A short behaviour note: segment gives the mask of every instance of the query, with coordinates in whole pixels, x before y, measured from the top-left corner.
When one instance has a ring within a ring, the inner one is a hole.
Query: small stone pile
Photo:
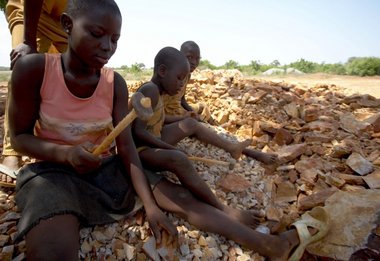
[[[220,126],[212,126],[219,134],[231,140],[251,138],[253,148],[279,154],[278,164],[267,166],[243,155],[232,171],[223,166],[194,163],[199,174],[208,184],[221,201],[236,208],[247,209],[260,209],[265,211],[266,219],[257,229],[264,233],[279,233],[285,230],[306,211],[316,206],[324,206],[335,220],[341,220],[321,244],[326,247],[311,246],[305,255],[328,257],[332,260],[348,260],[357,254],[375,259],[379,258],[380,246],[380,191],[380,100],[368,95],[345,95],[344,89],[334,85],[301,86],[284,82],[273,82],[244,77],[238,70],[218,71],[205,70],[194,72],[187,91],[187,99],[191,102],[202,101],[208,105],[214,119]],[[211,260],[265,260],[260,255],[218,235],[198,230],[186,221],[168,213],[169,217],[177,227],[179,234],[178,247],[162,246],[157,248],[142,210],[132,216],[113,224],[81,229],[80,260]],[[14,190],[0,188],[0,260],[25,260],[25,241],[14,245],[13,240],[19,215],[14,203]],[[228,161],[231,155],[220,149],[188,137],[177,145],[191,155]],[[128,82],[131,94],[140,86],[142,82]],[[168,178],[175,181],[175,177],[168,172]],[[345,224],[346,229],[335,229]]]

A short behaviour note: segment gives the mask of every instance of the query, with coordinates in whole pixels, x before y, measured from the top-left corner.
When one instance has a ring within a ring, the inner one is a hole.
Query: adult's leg
[[[182,186],[174,184],[164,179],[157,184],[153,191],[154,196],[159,206],[167,211],[172,212],[183,218],[193,225],[202,230],[205,231],[219,234],[240,244],[263,255],[271,258],[271,260],[285,260],[292,248],[299,243],[297,232],[292,230],[279,236],[268,235],[257,232],[228,215],[224,212],[195,198],[189,191]]]
[[[26,235],[27,259],[32,260],[44,261],[57,260],[67,261],[72,260],[78,260],[79,240],[79,223],[77,217],[73,215],[58,215],[45,220],[41,220],[39,224],[31,229]]]
[[[3,153],[4,158],[2,163],[6,166],[12,170],[17,170],[20,166],[21,161],[21,157],[12,147],[10,142],[10,138],[8,116],[8,100],[10,95],[11,89],[10,81],[8,84],[8,93],[6,101],[4,120],[4,124],[3,126],[4,130],[3,143]],[[24,26],[23,23],[11,21],[16,20],[17,14],[22,8],[22,2],[16,1],[12,1],[12,5],[8,7],[7,12],[7,18],[12,24],[11,30],[11,34],[12,48],[14,48],[23,41]],[[0,173],[0,179],[4,182],[13,183],[12,178],[4,174]],[[19,6],[19,8],[16,7]]]
[[[256,227],[259,223],[261,217],[260,212],[252,210],[244,210],[236,209],[221,203],[203,179],[197,173],[192,163],[185,154],[177,150],[154,149],[150,148],[144,150],[139,153],[140,158],[144,166],[148,167],[157,171],[169,171],[174,173],[178,178],[183,186],[191,192],[196,197],[202,201],[224,212],[250,227]]]
[[[169,124],[164,125],[162,130],[161,135],[162,140],[168,143],[173,145],[177,143],[186,137],[194,136],[198,139],[203,142],[208,143],[223,149],[231,154],[234,159],[238,159],[242,153],[243,149],[250,145],[251,141],[250,139],[240,142],[234,142],[224,138],[210,128],[196,120],[192,118],[186,118],[186,119],[176,122]]]

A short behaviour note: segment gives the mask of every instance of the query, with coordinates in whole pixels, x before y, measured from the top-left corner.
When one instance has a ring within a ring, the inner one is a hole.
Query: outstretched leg
[[[163,141],[173,145],[177,143],[183,139],[190,136],[194,136],[201,141],[205,143],[211,144],[215,146],[223,149],[231,154],[234,159],[238,159],[242,153],[245,148],[251,144],[250,138],[241,142],[234,142],[224,138],[219,135],[215,131],[203,124],[192,118],[187,118],[180,121],[165,125],[164,126],[161,133],[162,135],[161,137]]]
[[[78,260],[79,240],[79,223],[77,217],[73,215],[58,215],[45,220],[41,220],[39,224],[31,229],[27,234],[26,237],[27,256],[28,260],[48,261],[53,260]]]
[[[203,179],[199,176],[190,160],[189,161],[185,154],[177,150],[154,149],[150,148],[142,151],[139,154],[141,161],[145,167],[159,171],[170,171],[176,175],[183,186],[187,189],[196,197],[200,200],[224,212],[230,216],[250,227],[255,228],[259,223],[261,216],[257,211],[235,209],[221,203]]]
[[[166,180],[161,180],[155,187],[153,191],[154,196],[159,206],[169,212],[173,212],[201,230],[219,234],[263,255],[274,260],[286,260],[292,248],[298,244],[299,241],[296,230],[292,230],[278,236],[268,235],[257,232],[245,225],[232,218],[224,212],[195,198],[188,190],[181,186],[172,183]]]

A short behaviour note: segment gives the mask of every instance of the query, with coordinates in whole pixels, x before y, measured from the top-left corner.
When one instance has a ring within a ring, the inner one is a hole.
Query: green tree
[[[292,67],[301,71],[305,73],[311,73],[316,72],[316,69],[318,65],[319,64],[309,61],[306,60],[302,58],[301,59],[297,61],[290,64],[289,63],[289,67]]]
[[[239,65],[238,62],[237,62],[233,60],[230,60],[224,64],[223,67],[223,68],[228,69],[239,69]]]
[[[256,71],[260,71],[260,67],[261,67],[260,61],[254,60],[252,60],[249,65],[249,68],[250,66],[252,70]]]
[[[270,65],[270,66],[275,67],[280,67],[281,64],[280,63],[278,60],[275,60],[271,62]]]
[[[135,63],[131,66],[130,71],[132,73],[137,73],[143,71],[144,68],[145,70],[145,66],[144,63]]]
[[[215,65],[211,64],[211,62],[210,61],[206,59],[202,59],[199,64],[198,68],[202,70],[205,69],[211,69],[213,70],[217,68]]]

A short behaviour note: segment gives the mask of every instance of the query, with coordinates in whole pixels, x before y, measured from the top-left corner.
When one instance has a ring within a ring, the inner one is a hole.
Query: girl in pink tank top
[[[68,34],[69,48],[61,55],[30,54],[22,57],[16,62],[12,77],[12,94],[10,98],[9,114],[12,146],[20,153],[37,159],[39,161],[24,166],[17,175],[16,203],[21,213],[16,241],[26,237],[27,260],[78,260],[79,238],[79,227],[84,226],[102,224],[115,221],[134,211],[137,206],[135,197],[139,196],[147,211],[147,218],[158,240],[160,228],[166,229],[171,235],[176,235],[176,229],[156,204],[141,165],[129,126],[116,139],[118,155],[107,156],[95,156],[90,152],[104,139],[110,126],[115,126],[128,114],[128,91],[124,79],[117,73],[103,67],[115,52],[120,35],[122,19],[119,8],[113,0],[77,0],[68,2],[67,10],[61,18],[63,28]]]

